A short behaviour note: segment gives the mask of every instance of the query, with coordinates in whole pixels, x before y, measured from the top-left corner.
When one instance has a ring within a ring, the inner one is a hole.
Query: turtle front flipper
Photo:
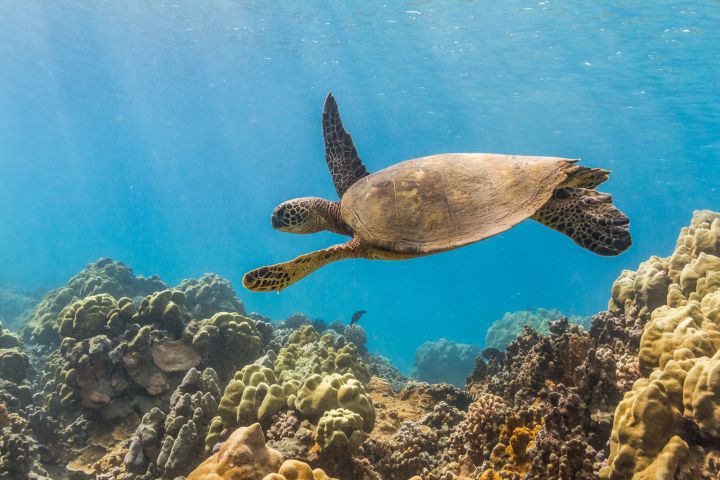
[[[249,290],[256,291],[280,291],[325,265],[335,261],[352,258],[367,258],[367,250],[356,238],[346,243],[335,245],[328,248],[302,255],[288,262],[263,267],[250,271],[243,276],[243,286]]]
[[[555,190],[552,197],[531,218],[570,237],[579,245],[599,255],[608,256],[618,255],[630,247],[632,242],[629,230],[629,218],[612,204],[612,198],[609,194],[583,188],[560,188]]]
[[[337,104],[332,94],[328,94],[323,111],[322,120],[326,162],[330,171],[334,185],[339,196],[342,197],[346,190],[358,180],[368,175],[367,171],[354,146],[351,135],[345,130],[341,121]]]

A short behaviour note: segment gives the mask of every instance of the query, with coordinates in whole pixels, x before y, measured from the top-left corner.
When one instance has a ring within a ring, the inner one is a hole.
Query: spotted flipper
[[[248,290],[257,291],[280,291],[325,265],[335,261],[352,258],[367,257],[366,250],[355,238],[354,239],[346,243],[337,245],[300,256],[288,262],[262,267],[246,273],[243,278],[243,284]]]
[[[617,255],[629,248],[632,242],[629,230],[629,219],[613,205],[611,195],[593,190],[582,188],[558,188],[553,194],[552,198],[532,216],[533,219],[570,237],[579,245],[597,254],[605,256],[612,256]]]
[[[560,186],[564,188],[577,188],[594,189],[596,188],[607,180],[610,173],[610,171],[598,168],[591,168],[582,166],[578,166],[574,171],[570,173],[566,179]]]
[[[342,197],[346,190],[358,180],[368,175],[367,171],[354,146],[351,135],[344,129],[339,113],[337,104],[332,94],[328,94],[323,111],[323,134],[325,146],[325,157],[338,195]]]

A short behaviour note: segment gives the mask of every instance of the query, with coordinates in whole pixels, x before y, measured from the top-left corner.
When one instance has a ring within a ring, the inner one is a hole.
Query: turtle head
[[[312,209],[312,202],[309,202],[307,198],[299,198],[286,201],[277,206],[272,213],[271,219],[273,228],[283,231],[295,233],[313,233],[323,230],[313,222]]]
[[[286,201],[277,206],[272,213],[271,220],[273,228],[282,231],[303,234],[314,233],[327,230],[346,235],[350,235],[349,229],[340,216],[339,203],[315,197],[303,197]]]

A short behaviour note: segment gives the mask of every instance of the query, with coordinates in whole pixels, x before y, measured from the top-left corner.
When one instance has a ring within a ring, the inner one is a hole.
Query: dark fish
[[[352,316],[350,324],[351,325],[352,325],[360,320],[361,318],[366,312],[365,310],[362,310],[355,312]]]

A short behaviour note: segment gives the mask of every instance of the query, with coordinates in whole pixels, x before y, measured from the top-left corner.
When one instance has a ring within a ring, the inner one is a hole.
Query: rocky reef
[[[2,322],[9,328],[19,328],[22,324],[23,320],[31,311],[37,303],[41,295],[38,291],[30,292],[21,291],[0,283],[0,322]]]
[[[29,314],[21,337],[0,326],[0,479],[63,479],[316,480],[681,479],[720,479],[720,213],[696,212],[689,227],[682,229],[675,251],[668,258],[652,257],[633,271],[624,271],[612,286],[609,308],[583,327],[556,312],[547,313],[540,323],[530,324],[527,313],[513,315],[500,330],[522,328],[506,345],[480,349],[445,341],[423,347],[416,375],[431,382],[408,380],[384,358],[368,352],[362,327],[311,320],[299,313],[276,323],[259,314],[249,314],[228,281],[211,274],[170,287],[156,277],[136,277],[128,267],[108,259],[99,260],[72,278],[66,287],[48,293]],[[467,378],[438,384],[432,375],[471,370]]]
[[[502,350],[520,334],[526,325],[541,334],[548,334],[550,330],[550,324],[564,317],[571,323],[577,324],[581,325],[587,329],[590,327],[591,317],[575,316],[565,316],[561,311],[554,309],[537,308],[534,310],[525,310],[505,313],[502,319],[495,321],[490,327],[486,335],[485,344],[486,348],[493,348]]]
[[[461,344],[445,339],[441,339],[434,342],[425,342],[415,351],[412,370],[410,374],[414,379],[430,383],[449,383],[461,387],[465,384],[465,379],[474,367],[475,359],[479,356],[482,349],[478,346],[466,344]]]

